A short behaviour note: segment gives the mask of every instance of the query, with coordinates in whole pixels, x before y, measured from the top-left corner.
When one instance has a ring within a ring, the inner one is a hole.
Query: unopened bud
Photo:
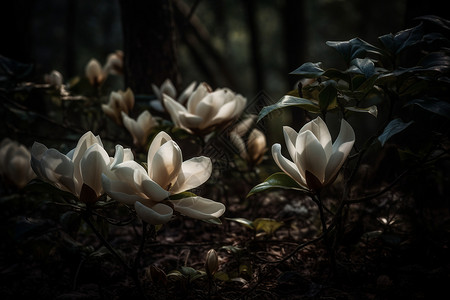
[[[207,253],[206,256],[205,267],[206,273],[210,276],[214,275],[217,271],[219,267],[218,257],[217,253],[214,249],[210,249]]]

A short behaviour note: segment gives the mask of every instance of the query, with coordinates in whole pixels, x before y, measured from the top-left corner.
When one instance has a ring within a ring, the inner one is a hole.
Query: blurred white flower
[[[219,89],[212,91],[211,87],[205,83],[201,83],[191,95],[187,102],[186,107],[165,94],[163,95],[165,106],[170,115],[172,120],[176,127],[182,128],[189,132],[203,135],[224,127],[228,125],[239,117],[242,113],[246,104],[246,98],[233,92],[227,88]]]
[[[61,87],[63,83],[63,78],[62,74],[58,71],[57,70],[53,70],[51,73],[47,74],[44,75],[44,81],[52,86],[56,87],[57,88]]]
[[[99,61],[94,58],[93,58],[91,59],[90,59],[85,68],[85,75],[88,79],[91,85],[96,86],[100,85],[106,78],[106,74],[105,74]]]
[[[58,188],[64,191],[70,192],[82,201],[93,202],[104,193],[101,181],[101,173],[110,173],[110,169],[116,165],[125,161],[133,160],[133,155],[130,149],[125,149],[119,145],[116,146],[116,152],[114,158],[110,157],[105,150],[99,136],[95,136],[89,131],[82,136],[79,140],[76,147],[66,154],[62,154],[57,150],[52,148],[48,149],[45,145],[37,142],[34,143],[31,150],[31,165],[36,174],[43,180],[52,184]],[[87,185],[95,193],[96,199],[84,199],[83,192]]]
[[[327,125],[319,116],[317,118],[305,124],[298,133],[289,126],[284,126],[283,131],[287,148],[293,162],[285,158],[281,153],[281,145],[277,143],[272,146],[272,154],[276,163],[282,170],[296,181],[302,186],[313,190],[317,190],[333,182],[351,150],[355,141],[354,129],[342,118],[339,135],[333,144]]]
[[[128,130],[133,137],[133,142],[135,146],[139,147],[143,147],[147,144],[147,140],[150,134],[152,129],[158,125],[157,119],[156,121],[147,109],[140,114],[136,120],[130,117],[124,112],[122,110],[122,118],[124,127]]]
[[[104,74],[110,74],[119,75],[123,74],[123,61],[124,55],[123,51],[117,49],[114,53],[110,53],[107,57],[106,62],[103,68]]]
[[[135,103],[135,99],[134,94],[130,88],[128,88],[124,91],[120,90],[116,92],[114,91],[110,92],[109,100],[107,104],[102,104],[101,107],[104,113],[113,120],[116,124],[121,125],[123,124],[122,112],[128,115],[133,108]]]
[[[197,196],[188,197],[176,200],[167,199],[170,195],[177,194],[199,186],[208,180],[211,174],[212,168],[211,160],[206,157],[195,157],[183,162],[181,150],[166,132],[160,132],[153,140],[148,150],[147,163],[147,170],[135,161],[127,161],[113,167],[110,173],[104,173],[102,177],[103,185],[108,195],[112,198],[129,205],[134,205],[137,214],[143,221],[154,225],[166,223],[171,219],[174,210],[184,215],[198,219],[208,219],[221,217],[225,210],[224,204]]]
[[[197,82],[193,81],[186,89],[183,90],[181,94],[177,97],[177,92],[175,87],[170,79],[166,79],[159,87],[152,83],[152,88],[155,95],[157,99],[150,101],[150,106],[154,109],[159,112],[164,112],[165,110],[163,99],[163,94],[167,95],[173,99],[176,99],[180,104],[184,105],[187,100],[194,90]]]
[[[242,121],[237,124],[230,132],[230,140],[238,150],[241,157],[247,161],[253,166],[259,164],[262,160],[264,155],[267,150],[266,145],[266,138],[263,132],[257,128],[253,128],[256,115],[250,115]],[[250,132],[247,137],[245,137],[249,131]]]
[[[34,179],[36,176],[34,172],[31,167],[30,162],[31,156],[29,150],[23,145],[19,143],[8,138],[4,138],[0,144],[0,176],[5,183],[14,185],[20,189],[26,186],[30,180]]]

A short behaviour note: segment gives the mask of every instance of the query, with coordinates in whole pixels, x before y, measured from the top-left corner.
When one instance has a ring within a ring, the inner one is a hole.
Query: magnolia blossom
[[[298,133],[289,126],[284,126],[283,131],[287,148],[290,155],[293,161],[290,161],[281,154],[281,147],[279,143],[272,146],[272,155],[277,165],[287,174],[302,186],[313,190],[317,190],[324,186],[333,182],[352,148],[355,141],[355,135],[352,127],[342,118],[339,135],[333,144],[327,125],[319,116],[303,126]]]
[[[7,183],[11,183],[20,189],[26,186],[30,180],[34,179],[36,176],[31,167],[30,162],[31,156],[29,150],[23,145],[19,143],[8,138],[4,138],[0,144],[0,177]]]
[[[89,81],[91,85],[95,86],[99,85],[105,81],[109,74],[122,74],[123,66],[123,52],[119,50],[114,53],[109,54],[106,62],[103,68],[98,60],[94,58],[90,59],[85,68],[85,74]]]
[[[194,90],[197,82],[193,81],[186,89],[183,90],[181,94],[177,97],[177,92],[175,87],[170,79],[166,79],[159,87],[152,83],[152,88],[155,95],[158,99],[150,101],[150,106],[159,112],[164,112],[165,110],[163,102],[163,94],[167,95],[173,99],[176,99],[180,104],[184,105],[187,100]]]
[[[252,165],[256,165],[262,161],[264,153],[267,151],[266,144],[266,138],[263,132],[256,128],[251,129],[254,124],[255,115],[250,115],[245,119],[238,124],[231,130],[230,135],[231,142],[236,146],[238,150],[241,157],[246,160]],[[244,136],[250,131],[245,142],[244,140]]]
[[[245,108],[246,102],[246,98],[233,92],[229,89],[225,88],[212,91],[211,87],[205,83],[201,83],[191,95],[187,101],[186,107],[165,94],[163,95],[166,108],[170,115],[175,126],[182,128],[191,133],[206,134],[211,132],[216,129],[222,128],[239,117]]]
[[[31,150],[31,165],[36,174],[42,179],[52,184],[61,190],[69,192],[79,198],[82,194],[83,186],[86,185],[94,191],[97,198],[104,193],[101,181],[101,174],[110,172],[109,170],[115,166],[125,161],[133,160],[133,155],[130,149],[125,149],[119,145],[116,146],[116,152],[114,158],[110,157],[104,148],[101,140],[99,136],[95,136],[89,131],[82,136],[79,140],[76,147],[66,154],[62,154],[57,150],[52,148],[48,149],[45,145],[37,142],[34,143]],[[97,199],[90,199],[91,202]]]
[[[205,219],[218,218],[225,212],[224,204],[197,196],[188,197],[176,200],[167,198],[171,195],[180,193],[199,186],[208,180],[212,171],[212,164],[210,159],[202,156],[192,158],[183,162],[182,153],[176,142],[165,132],[160,132],[155,136],[148,150],[147,163],[147,170],[136,161],[126,161],[116,165],[111,169],[111,173],[103,173],[102,178],[103,186],[110,197],[128,205],[134,205],[137,214],[143,221],[154,225],[166,223],[171,219],[174,210],[184,215],[198,219]]]
[[[113,120],[119,125],[123,124],[122,112],[128,115],[133,108],[135,103],[135,99],[134,94],[130,88],[125,91],[120,90],[116,92],[114,91],[110,93],[108,104],[103,104],[101,105],[103,112]]]
[[[124,126],[126,127],[133,137],[133,141],[134,145],[138,147],[142,147],[146,145],[147,141],[152,129],[159,124],[156,120],[147,109],[140,114],[136,120],[128,116],[125,112],[121,111]]]
[[[59,71],[55,70],[54,70],[50,72],[52,73],[46,74],[45,74],[44,78],[45,82],[57,88],[61,87],[63,83],[63,77],[62,75]]]

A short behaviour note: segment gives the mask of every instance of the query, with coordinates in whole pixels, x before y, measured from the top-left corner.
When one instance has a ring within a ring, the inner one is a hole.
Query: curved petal
[[[179,114],[182,112],[187,112],[187,109],[182,105],[172,98],[165,94],[163,94],[163,99],[164,105],[167,111],[170,115],[173,123],[175,124],[173,125],[180,127],[181,125],[179,118]]]
[[[62,190],[70,192],[75,195],[79,196],[75,187],[78,182],[74,182],[74,166],[71,160],[66,156],[55,149],[48,149],[41,158],[40,162],[42,174],[43,179],[48,181],[52,183],[57,187]]]
[[[333,151],[326,168],[326,172],[325,183],[329,183],[329,181],[333,180],[335,176],[339,170],[342,166],[349,154],[352,148],[355,141],[355,134],[353,129],[349,123],[342,118],[340,131],[338,136],[332,147]]]
[[[314,175],[322,184],[325,178],[325,171],[327,163],[326,155],[324,150],[322,146],[316,137],[311,131],[307,130],[298,135],[296,143],[296,149],[298,149],[297,158],[297,162],[296,164],[302,174],[303,178],[306,178],[306,171],[308,171]]]
[[[148,199],[152,200],[154,202],[159,202],[163,200],[168,197],[170,193],[149,177],[146,172],[142,172],[142,170],[136,169],[133,175],[133,179],[136,186],[140,191],[146,195]]]
[[[165,110],[163,105],[161,101],[159,100],[152,100],[149,102],[149,106],[153,109],[159,112],[164,112]]]
[[[312,132],[322,146],[325,152],[327,158],[327,162],[328,160],[331,155],[332,151],[332,142],[330,133],[326,124],[320,117],[317,117],[317,118],[307,123],[300,129],[299,134],[300,134],[308,130]]]
[[[79,183],[80,187],[76,189],[81,191],[82,180],[81,175],[80,162],[84,154],[88,148],[97,143],[103,146],[99,137],[94,136],[94,134],[90,131],[88,131],[80,138],[76,146],[71,154],[72,159],[74,166],[74,176],[75,180]]]
[[[208,126],[209,126],[222,123],[230,120],[234,118],[234,112],[235,114],[237,104],[236,101],[231,101],[219,107],[217,114],[213,116],[213,117],[209,122]]]
[[[174,209],[179,212],[183,215],[193,218],[203,220],[214,218],[218,218],[223,215],[225,211],[225,207],[222,203],[201,197],[197,196],[191,197],[184,198],[177,200],[169,200],[174,205]]]
[[[248,138],[247,146],[249,155],[251,160],[256,162],[263,154],[266,150],[266,138],[263,132],[258,129],[254,128],[251,132]]]
[[[285,139],[285,143],[287,147],[287,149],[292,160],[296,163],[297,155],[296,142],[298,135],[296,131],[292,128],[288,126],[283,126],[282,130]]]
[[[181,93],[177,99],[178,102],[183,105],[185,104],[189,97],[193,92],[197,83],[196,81],[193,81],[189,86],[184,89],[182,93]]]
[[[109,166],[111,170],[114,170],[117,166],[117,165],[122,163],[125,161],[133,160],[134,158],[134,156],[130,148],[125,149],[120,145],[116,145],[115,148],[115,154],[114,158]]]
[[[235,147],[236,147],[239,152],[239,154],[243,159],[247,159],[248,157],[247,150],[244,142],[242,138],[235,132],[231,132],[230,135],[230,140]]]
[[[175,87],[172,82],[168,77],[161,85],[160,91],[162,94],[166,94],[170,96],[171,98],[175,98],[177,94]]]
[[[104,149],[99,144],[95,144],[88,148],[80,162],[81,177],[82,177],[84,183],[94,190],[97,194],[99,197],[103,192],[101,181],[101,174],[106,170],[109,163],[110,159],[108,155]]]
[[[43,173],[40,161],[45,153],[48,149],[46,146],[38,142],[34,142],[31,149],[31,167],[38,177],[43,177]]]
[[[122,111],[121,114],[124,127],[129,131],[133,138],[133,143],[138,146],[143,144],[144,134],[144,132],[142,128],[137,122]]]
[[[190,129],[202,127],[201,125],[204,123],[204,119],[202,117],[186,112],[181,112],[179,115],[180,124],[181,122],[182,126],[180,127]]]
[[[211,88],[207,83],[203,82],[199,84],[199,85],[191,95],[188,100],[186,106],[187,104],[187,111],[194,114],[199,102],[204,98],[211,92]]]
[[[181,169],[182,161],[182,155],[181,150],[175,142],[171,140],[163,144],[157,151],[148,167],[149,168],[148,173],[151,179],[158,183],[162,188],[169,189],[171,185],[175,181],[177,176]]]
[[[167,142],[172,140],[172,139],[166,132],[162,131],[161,131],[154,137],[149,147],[149,148],[147,156],[147,167],[149,171],[149,173],[152,166],[153,158],[160,147]]]
[[[173,214],[173,209],[168,206],[164,204],[158,203],[150,207],[147,206],[138,201],[134,205],[137,215],[144,221],[150,224],[155,225],[165,224],[165,223],[169,222]]]
[[[292,178],[302,186],[307,187],[305,179],[299,171],[297,166],[291,161],[285,158],[281,153],[281,145],[279,144],[274,144],[272,147],[272,154],[273,158],[276,163],[280,168],[280,169]]]
[[[137,201],[143,201],[146,199],[144,195],[140,193],[135,189],[135,185],[133,183],[127,182],[120,180],[115,180],[110,178],[104,174],[102,174],[102,185],[105,192],[113,199],[128,205],[133,205]]]
[[[170,189],[171,194],[179,193],[199,186],[205,182],[210,178],[212,170],[212,164],[211,159],[207,157],[202,156],[200,157],[195,157],[183,162],[179,173],[176,181]]]

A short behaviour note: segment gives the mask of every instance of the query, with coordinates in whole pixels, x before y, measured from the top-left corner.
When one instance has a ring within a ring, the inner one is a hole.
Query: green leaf
[[[321,112],[325,112],[331,108],[333,108],[337,106],[332,104],[336,104],[337,90],[336,85],[337,87],[337,83],[333,80],[329,80],[324,83],[324,88],[320,91],[319,96],[319,105]]]
[[[345,109],[350,111],[364,113],[368,113],[374,116],[375,117],[377,117],[378,112],[376,104],[366,108],[352,107],[345,107]]]
[[[369,78],[373,76],[376,72],[375,70],[375,66],[372,60],[368,58],[362,58],[364,59],[358,58],[356,58],[352,60],[351,65],[347,70],[348,73],[354,73],[361,74],[365,76],[365,78]]]
[[[403,131],[410,126],[413,122],[413,121],[408,122],[406,123],[404,122],[399,118],[392,120],[386,127],[383,132],[378,138],[382,146],[393,136]]]
[[[308,192],[305,188],[300,186],[296,181],[286,174],[282,172],[271,174],[264,182],[257,185],[251,189],[247,196],[248,197],[254,194],[276,188],[288,189],[292,189],[297,190]]]
[[[275,110],[288,107],[299,107],[313,113],[319,113],[320,111],[318,104],[315,103],[310,100],[303,98],[296,97],[285,95],[276,103],[272,105],[263,107],[260,112],[258,118],[257,122],[258,122],[267,115]]]
[[[281,222],[268,218],[258,218],[253,221],[253,223],[256,231],[263,231],[269,235],[271,235],[285,223]]]
[[[303,77],[312,78],[316,78],[321,76],[324,72],[324,71],[321,67],[321,62],[316,63],[308,62],[302,65],[298,68],[290,73],[290,74],[297,75],[302,75]]]
[[[403,50],[416,44],[422,40],[423,34],[423,25],[421,24],[413,28],[408,29],[401,31],[394,35],[392,34],[383,35],[378,38],[388,52],[393,56],[397,55]]]
[[[234,221],[244,225],[245,226],[253,230],[255,229],[254,224],[253,226],[253,221],[251,221],[247,219],[243,218],[225,218],[228,220]]]
[[[333,48],[341,54],[348,65],[350,65],[350,62],[356,58],[364,58],[368,52],[381,54],[381,50],[378,48],[364,41],[359,38],[354,38],[350,40],[338,42],[339,41],[327,41],[326,44]]]
[[[191,192],[182,192],[174,195],[170,195],[169,198],[171,200],[178,200],[190,197],[194,197],[197,196],[197,195]]]
[[[202,221],[210,224],[221,225],[222,223],[220,219],[218,218],[212,218],[208,219],[203,219]]]
[[[406,105],[416,105],[427,111],[437,115],[439,115],[445,118],[450,119],[450,104],[446,101],[430,98],[428,99],[416,99],[412,101],[411,101]]]

